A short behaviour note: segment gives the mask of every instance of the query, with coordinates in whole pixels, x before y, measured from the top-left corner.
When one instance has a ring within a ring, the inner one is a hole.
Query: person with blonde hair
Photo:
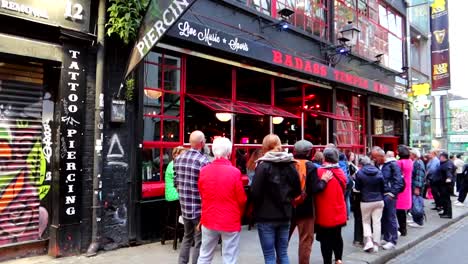
[[[175,172],[174,174],[174,162],[175,158],[186,151],[188,150],[182,146],[178,147],[174,148],[172,152],[172,157],[173,159],[168,165],[165,172],[165,198],[168,202],[180,200],[174,183]]]
[[[295,167],[293,155],[282,151],[280,138],[277,135],[271,134],[264,137],[262,146],[265,155],[258,160],[258,164],[256,168],[251,188],[251,195],[254,206],[254,213],[257,224],[259,237],[264,257],[265,264],[289,264],[288,251],[287,253],[290,223],[293,208],[291,201],[301,194],[301,186],[298,173]]]
[[[239,252],[239,243],[241,227],[241,218],[247,198],[243,186],[240,170],[233,166],[229,158],[232,151],[232,144],[230,140],[224,137],[220,137],[213,140],[212,151],[215,158],[212,163],[202,168],[200,174],[198,186],[202,202],[201,227],[202,235],[202,243],[198,260],[198,264],[207,264],[212,262],[214,252],[220,238],[222,239],[223,264],[233,264],[237,263]]]

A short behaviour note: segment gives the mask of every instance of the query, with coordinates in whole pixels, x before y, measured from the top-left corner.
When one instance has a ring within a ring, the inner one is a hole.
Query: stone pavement
[[[453,207],[453,220],[440,219],[435,211],[429,210],[432,206],[430,201],[426,201],[426,208],[427,220],[423,228],[414,228],[408,227],[408,235],[405,237],[400,237],[396,250],[388,251],[381,250],[375,254],[364,253],[362,249],[352,246],[353,234],[353,220],[351,219],[343,230],[344,248],[344,253],[343,262],[347,264],[359,264],[363,263],[382,264],[395,257],[450,225],[460,220],[468,215],[468,207]],[[163,264],[177,263],[178,251],[173,251],[171,241],[167,241],[165,246],[158,243],[154,243],[148,244],[105,252],[100,252],[97,256],[89,258],[83,256],[55,259],[48,256],[42,256],[26,258],[4,262],[4,264],[53,264],[57,263],[64,264],[80,264],[84,263],[95,264],[114,264],[127,263],[150,264]],[[244,228],[241,234],[241,251],[239,264],[259,264],[264,263],[256,228],[249,231]],[[289,255],[292,264],[298,263],[297,256],[297,246],[298,244],[297,235],[294,235],[289,247]],[[312,252],[311,263],[323,263],[321,258],[319,242],[315,241]],[[218,246],[213,264],[222,264],[220,247]]]

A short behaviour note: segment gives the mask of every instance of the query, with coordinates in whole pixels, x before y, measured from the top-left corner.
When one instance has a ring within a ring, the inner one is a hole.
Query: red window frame
[[[167,120],[177,120],[179,123],[179,141],[165,141],[164,137],[162,137],[158,140],[148,141],[143,141],[143,150],[148,149],[152,149],[155,151],[159,151],[159,173],[160,177],[159,181],[142,181],[142,187],[141,198],[145,199],[164,196],[165,189],[164,180],[165,171],[164,170],[164,151],[169,148],[174,148],[183,145],[184,109],[185,103],[184,96],[185,92],[186,66],[186,57],[182,55],[177,57],[180,61],[180,67],[174,66],[166,63],[166,56],[170,56],[162,52],[154,52],[161,55],[162,63],[149,61],[147,56],[143,64],[145,68],[148,65],[153,65],[158,67],[158,74],[161,70],[161,80],[158,80],[158,87],[146,86],[146,80],[144,80],[145,85],[144,90],[161,92],[160,100],[161,109],[159,114],[145,113],[145,105],[143,105],[143,117],[156,118],[160,118],[160,135],[164,135],[164,122]],[[171,94],[178,95],[180,100],[179,107],[179,117],[164,114],[164,94]],[[167,90],[165,86],[165,69],[175,69],[180,72],[179,91],[175,91]],[[146,79],[146,73],[144,77]]]

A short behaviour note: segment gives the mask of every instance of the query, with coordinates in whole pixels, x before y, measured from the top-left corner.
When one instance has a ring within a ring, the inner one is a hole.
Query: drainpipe
[[[92,239],[86,254],[88,256],[95,256],[100,247],[101,200],[102,184],[101,178],[102,170],[103,129],[104,121],[104,99],[103,88],[105,45],[105,29],[106,7],[106,0],[100,0],[98,8],[97,33],[97,44],[96,67],[95,100],[94,114],[95,121],[94,134],[95,146],[93,168],[93,193],[92,216]]]
[[[406,40],[405,44],[406,48],[406,58],[407,56],[406,63],[408,68],[407,73],[407,83],[406,92],[410,91],[412,87],[412,78],[411,55],[411,38],[410,15],[410,8],[412,7],[410,1],[405,0],[406,8],[406,17],[405,21],[406,31]],[[408,130],[410,129],[409,120],[409,113],[407,113],[407,105],[405,102],[403,117],[403,144],[408,145],[408,134],[409,136]]]

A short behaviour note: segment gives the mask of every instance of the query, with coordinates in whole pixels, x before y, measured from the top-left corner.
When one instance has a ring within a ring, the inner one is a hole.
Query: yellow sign
[[[440,63],[442,64],[437,64],[433,65],[433,75],[439,75],[448,73],[448,63]]]
[[[444,29],[442,30],[438,30],[433,32],[434,35],[437,42],[437,43],[442,44],[444,40],[446,34],[446,30]]]
[[[434,0],[433,4],[431,4],[432,10],[432,14],[436,14],[442,12],[446,10],[445,5],[446,7],[446,1],[444,0]]]
[[[426,95],[430,94],[430,84],[426,83],[422,83],[424,84],[416,84],[412,85],[413,96]]]

